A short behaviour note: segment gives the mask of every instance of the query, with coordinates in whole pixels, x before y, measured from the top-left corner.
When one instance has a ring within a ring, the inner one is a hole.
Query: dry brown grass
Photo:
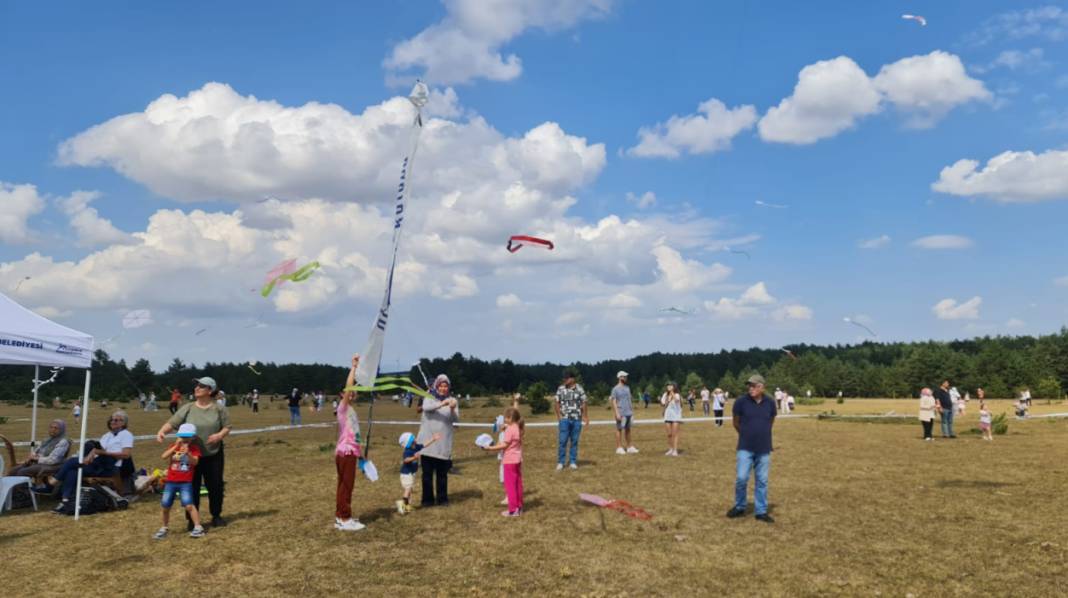
[[[770,495],[775,525],[724,518],[732,498],[734,432],[702,423],[683,426],[680,459],[664,458],[664,433],[659,425],[636,427],[640,455],[615,456],[611,427],[596,427],[583,431],[580,471],[555,474],[555,430],[529,429],[524,464],[528,514],[519,519],[501,519],[496,461],[472,446],[476,430],[459,431],[456,457],[462,473],[450,478],[453,506],[398,517],[391,508],[400,491],[396,476],[398,427],[375,426],[372,454],[384,477],[376,485],[358,479],[353,508],[369,530],[346,535],[331,528],[335,477],[332,454],[318,448],[334,439],[330,428],[234,437],[227,445],[227,515],[232,525],[196,541],[178,533],[159,543],[150,538],[160,521],[155,499],[135,503],[128,511],[90,516],[81,521],[25,510],[0,516],[4,595],[132,595],[152,581],[160,592],[233,595],[503,595],[821,595],[1063,595],[1068,551],[1068,525],[1064,516],[1068,421],[1010,422],[1009,433],[987,443],[965,432],[957,441],[921,442],[919,423],[877,424],[785,419],[776,425]],[[914,413],[914,401],[833,400],[801,412]],[[578,503],[582,491],[625,499],[655,514],[647,523]],[[235,407],[236,428],[287,422],[287,412],[272,407],[258,417]],[[131,413],[135,434],[152,433],[167,414]],[[155,466],[161,448],[153,442],[139,441],[134,452],[138,466]],[[488,421],[499,409],[464,410],[464,421]],[[9,421],[0,433],[24,439],[29,423]],[[379,405],[376,417],[404,418],[398,407]],[[0,406],[0,415],[28,418],[28,408]],[[959,432],[976,426],[977,405],[973,402]],[[103,431],[103,411],[95,408],[91,420],[95,437]],[[1065,411],[1065,406],[1039,407],[1036,412]],[[1009,411],[1007,402],[997,402],[994,411]],[[304,419],[330,421],[330,413]],[[56,413],[45,408],[43,423]]]

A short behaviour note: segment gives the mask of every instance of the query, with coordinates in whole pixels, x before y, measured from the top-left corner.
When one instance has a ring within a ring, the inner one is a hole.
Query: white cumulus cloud
[[[992,158],[981,169],[979,161],[963,159],[941,170],[939,179],[930,186],[934,191],[960,196],[985,197],[1001,202],[1010,203],[1035,202],[1068,198],[1068,151],[1051,150],[1041,153],[1007,151]]]
[[[930,127],[955,107],[974,101],[989,101],[993,97],[981,81],[969,77],[959,57],[943,51],[934,51],[927,55],[908,57],[883,67],[873,81],[876,88],[899,110],[907,114],[907,125],[918,128]]]
[[[66,165],[107,166],[165,196],[190,202],[220,198],[254,203],[269,195],[278,198],[317,198],[364,203],[388,202],[392,197],[414,112],[405,97],[395,97],[355,115],[336,105],[311,102],[299,107],[282,106],[276,102],[239,94],[226,84],[209,83],[181,98],[167,94],[150,103],[144,112],[120,115],[64,141],[59,148],[59,162]],[[495,190],[519,181],[528,189],[557,193],[575,188],[595,179],[606,163],[604,147],[567,134],[555,123],[542,123],[519,138],[506,137],[476,116],[465,122],[427,118],[412,176],[422,193],[442,195],[459,187],[474,188],[494,184]]]
[[[967,249],[974,245],[973,241],[968,237],[957,235],[942,234],[940,235],[932,235],[919,238],[912,241],[911,245],[920,249],[941,250],[946,250]]]
[[[36,187],[31,184],[16,184],[0,181],[0,241],[12,244],[20,244],[30,242],[34,236],[28,225],[29,218],[41,212],[45,208],[46,202],[38,193]]]
[[[768,110],[758,125],[760,137],[766,141],[797,144],[809,144],[835,135],[853,126],[858,119],[879,111],[882,98],[870,79],[850,57],[841,56],[834,59],[822,61],[806,66],[801,70],[792,95],[784,99],[776,106]]]
[[[906,116],[906,125],[919,128],[931,126],[952,109],[965,103],[991,99],[992,95],[980,80],[969,77],[960,59],[955,55],[936,50],[929,54],[908,57],[882,67],[876,77],[870,77],[850,57],[842,56],[805,66],[800,72],[793,94],[768,110],[758,123],[758,131],[764,141],[804,145],[834,136],[855,126],[860,119],[881,111],[884,105],[891,105]]]
[[[108,219],[100,216],[97,210],[88,204],[94,200],[100,197],[100,193],[93,191],[76,191],[68,197],[59,199],[58,203],[62,211],[68,216],[70,224],[77,236],[78,244],[82,246],[92,246],[112,244],[120,244],[134,242],[131,236],[116,228]]]
[[[446,16],[442,21],[397,44],[383,63],[393,81],[406,80],[418,75],[434,84],[463,83],[482,78],[495,81],[507,81],[517,78],[522,72],[521,59],[515,54],[502,55],[502,46],[532,28],[556,31],[570,28],[583,21],[603,17],[610,12],[614,0],[445,0]]]
[[[757,119],[756,109],[751,104],[730,108],[718,99],[712,98],[698,105],[698,113],[684,116],[673,115],[666,123],[658,123],[652,127],[644,127],[639,130],[639,143],[626,151],[629,155],[640,157],[676,158],[685,153],[693,155],[710,153],[728,149],[733,138],[743,131],[752,128]]]
[[[496,304],[498,308],[504,309],[518,307],[522,305],[522,302],[518,295],[511,293],[500,295],[496,298]]]
[[[979,308],[982,302],[981,297],[976,296],[960,304],[957,300],[949,298],[941,300],[932,307],[932,311],[938,319],[949,320],[955,320],[966,319],[973,320],[979,318]]]

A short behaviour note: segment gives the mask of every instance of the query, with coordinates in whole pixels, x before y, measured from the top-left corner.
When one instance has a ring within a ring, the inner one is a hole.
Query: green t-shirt
[[[217,454],[223,443],[208,445],[207,438],[225,428],[231,427],[228,410],[214,401],[208,407],[200,409],[195,402],[185,404],[170,418],[169,423],[176,431],[182,423],[190,423],[196,426],[197,434],[204,456],[211,456]]]

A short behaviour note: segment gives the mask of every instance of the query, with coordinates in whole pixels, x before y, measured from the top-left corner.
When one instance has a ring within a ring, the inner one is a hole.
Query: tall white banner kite
[[[402,163],[400,181],[396,195],[393,237],[393,251],[386,282],[384,296],[373,326],[365,349],[361,357],[356,374],[356,381],[358,386],[374,386],[384,346],[385,334],[389,316],[393,280],[403,222],[405,215],[406,205],[410,190],[409,182],[411,177],[413,164],[422,128],[421,111],[428,101],[428,87],[423,83],[417,81],[408,98],[416,109],[416,115],[412,126],[409,150]]]

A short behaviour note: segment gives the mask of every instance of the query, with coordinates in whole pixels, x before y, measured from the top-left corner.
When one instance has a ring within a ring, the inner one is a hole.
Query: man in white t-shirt
[[[710,414],[710,392],[706,385],[703,385],[700,394],[700,398],[704,417],[708,417]]]
[[[715,388],[712,394],[712,407],[715,418],[715,425],[718,427],[722,427],[723,423],[723,417],[727,396],[725,392],[719,388]]]

